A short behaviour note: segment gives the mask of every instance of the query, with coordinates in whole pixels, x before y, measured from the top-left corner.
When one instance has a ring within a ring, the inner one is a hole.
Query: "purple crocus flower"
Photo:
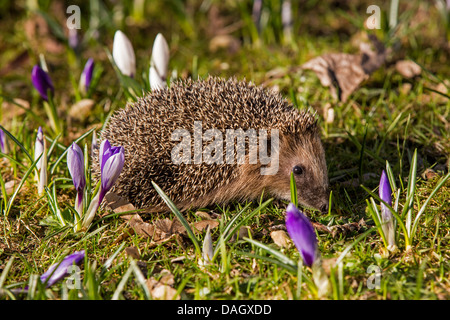
[[[7,152],[6,147],[6,136],[3,130],[0,129],[0,150],[2,153],[6,153]]]
[[[391,212],[385,204],[381,202],[381,210],[382,228],[386,238],[388,245],[388,249],[392,251],[396,249],[395,232],[395,226],[393,216]],[[385,170],[383,170],[380,180],[379,189],[379,197],[384,201],[391,206],[392,204],[392,195],[391,197],[392,192],[390,184],[387,176]]]
[[[101,186],[100,203],[105,194],[110,190],[116,181],[120,174],[123,168],[124,162],[124,151],[122,146],[118,147],[111,147],[111,146],[108,140],[102,142],[100,149],[100,154],[99,152],[101,171]]]
[[[80,147],[74,142],[69,149],[67,155],[67,162],[68,168],[72,178],[74,186],[77,191],[77,195],[76,206],[77,212],[81,213],[84,189],[86,185],[86,180],[84,166],[84,156],[82,151]]]
[[[92,79],[94,67],[94,60],[90,57],[86,63],[80,78],[80,88],[86,92],[88,92]]]
[[[46,283],[46,287],[50,287],[55,283],[62,279],[69,273],[67,269],[74,264],[78,265],[84,260],[85,254],[85,250],[74,252],[74,253],[65,257],[60,263],[56,263],[51,266],[45,273],[41,275],[40,279],[42,283]]]
[[[391,206],[392,204],[392,199],[391,194],[392,192],[390,184],[386,174],[385,170],[383,170],[382,173],[379,186],[379,196],[380,198]],[[381,203],[381,208],[383,220],[386,220],[392,218],[392,214],[385,204]]]
[[[124,166],[124,147],[112,147],[107,139],[100,144],[99,157],[101,176],[101,181],[100,190],[92,200],[87,210],[82,226],[83,229],[87,229],[92,221],[98,208],[100,205],[104,197],[112,187],[118,178]]]
[[[32,72],[31,77],[33,85],[39,93],[44,100],[48,101],[48,90],[50,90],[53,94],[54,90],[54,87],[52,81],[50,77],[42,68],[37,65],[35,65],[32,70]]]
[[[69,29],[68,38],[68,43],[71,48],[76,52],[81,48],[79,48],[80,42],[77,29],[75,28],[71,29]]]
[[[287,208],[286,213],[286,228],[290,236],[299,252],[300,252],[304,262],[308,266],[312,266],[314,262],[318,256],[318,248],[316,234],[314,228],[307,217],[292,203],[290,203]]]

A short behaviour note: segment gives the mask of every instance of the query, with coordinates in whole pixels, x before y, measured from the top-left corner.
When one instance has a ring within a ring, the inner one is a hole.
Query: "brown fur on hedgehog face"
[[[269,187],[269,192],[275,193],[280,198],[286,200],[291,200],[290,189],[290,178],[292,171],[296,182],[298,202],[303,205],[316,208],[322,211],[327,211],[329,198],[327,169],[324,150],[316,129],[313,131],[298,137],[285,137],[281,143],[279,171],[276,175],[268,177]]]
[[[241,166],[239,178],[228,191],[222,190],[222,192],[230,192],[242,195],[246,195],[246,198],[251,198],[256,199],[264,193],[267,195],[284,200],[291,200],[290,185],[290,180],[291,172],[295,172],[294,176],[296,183],[299,203],[305,206],[315,208],[323,212],[328,210],[329,195],[327,170],[324,150],[315,125],[305,133],[293,135],[281,135],[279,150],[272,150],[278,153],[278,163],[275,167],[273,174],[265,175],[261,175],[261,165],[252,165],[246,164]],[[300,167],[300,173],[298,168],[294,171],[294,167]]]

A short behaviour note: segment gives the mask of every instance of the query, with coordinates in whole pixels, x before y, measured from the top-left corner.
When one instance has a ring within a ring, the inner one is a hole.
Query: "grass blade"
[[[366,198],[367,205],[373,219],[378,230],[380,235],[381,235],[383,242],[386,248],[387,248],[388,244],[387,243],[386,237],[384,233],[384,231],[382,227],[382,223],[380,217],[380,215],[377,208],[375,203],[372,197],[370,198],[372,205],[370,205],[368,200]]]
[[[273,249],[266,245],[258,241],[248,238],[244,238],[246,241],[264,250],[274,256],[277,260],[286,265],[290,266],[293,270],[297,271],[297,263],[289,258],[288,257],[277,250]]]
[[[152,184],[155,189],[164,201],[169,207],[179,220],[186,229],[189,237],[193,243],[195,247],[196,252],[199,258],[201,255],[201,249],[198,240],[195,236],[190,226],[181,213],[175,205],[171,200],[157,184],[153,181],[152,180]]]
[[[11,257],[3,270],[0,277],[0,288],[2,288],[5,281],[8,273],[13,263],[15,257],[13,256],[11,256]]]
[[[17,144],[21,150],[25,153],[30,160],[31,161],[33,161],[33,157],[31,156],[27,150],[12,134],[2,126],[0,124],[0,128],[12,141]]]
[[[14,201],[17,195],[28,177],[33,171],[43,154],[43,152],[32,164],[27,171],[21,180],[18,186],[15,190],[13,194],[9,200],[4,215],[7,217]]]
[[[269,205],[272,201],[274,199],[269,199],[254,210],[248,215],[245,217],[237,224],[233,227],[232,226],[237,219],[237,217],[234,218],[227,226],[226,230],[221,234],[219,238],[218,243],[223,240],[225,243],[231,238],[233,234],[237,232],[241,226],[263,209]],[[216,246],[214,253],[214,255],[212,261],[214,261],[219,251],[219,246]],[[238,214],[241,215],[248,206],[248,205]]]
[[[408,233],[408,237],[411,238],[411,230],[412,216],[414,197],[416,184],[417,168],[417,149],[415,149],[412,160],[412,164],[410,169],[407,193],[407,201],[403,211],[407,210],[406,215],[406,228]],[[402,215],[403,217],[403,212]]]
[[[410,238],[412,239],[417,229],[419,220],[421,216],[424,212],[428,204],[437,192],[444,184],[450,177],[450,172],[445,176],[444,176],[432,192],[420,209],[415,219],[412,227],[411,236]]]
[[[127,281],[128,281],[128,279],[133,272],[133,268],[130,266],[127,270],[125,274],[122,278],[117,287],[111,299],[112,300],[119,300],[121,292],[123,291]]]
[[[295,179],[294,174],[295,173],[291,172],[290,181],[291,203],[292,202],[297,208],[298,206],[298,195],[297,190],[296,183]]]
[[[62,154],[56,161],[53,165],[50,170],[50,174],[53,174],[55,169],[66,155],[70,147],[70,145],[68,148],[67,146],[65,150]],[[90,134],[96,129],[94,128],[91,129],[82,135],[78,138],[73,141],[76,143],[77,143],[86,137]]]
[[[392,169],[388,161],[386,161],[386,173],[391,187],[393,192],[395,192],[397,191],[397,187],[395,181],[395,180]]]

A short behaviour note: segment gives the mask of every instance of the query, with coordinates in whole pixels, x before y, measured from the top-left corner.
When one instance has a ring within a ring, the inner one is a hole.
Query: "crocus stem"
[[[48,102],[46,101],[42,102],[44,103],[44,108],[49,118],[51,127],[55,134],[59,134],[61,131],[60,126],[59,128],[59,123],[56,110],[53,102],[51,96],[49,96]]]
[[[81,218],[83,215],[83,192],[79,193],[79,191],[76,196],[75,203],[75,209],[78,214],[75,214],[74,217],[74,230],[75,232],[81,229]]]

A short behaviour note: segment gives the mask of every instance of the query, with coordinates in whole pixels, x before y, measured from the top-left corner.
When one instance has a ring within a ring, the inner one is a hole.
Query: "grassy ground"
[[[96,217],[107,216],[83,234],[50,223],[51,212],[47,198],[38,196],[33,174],[28,177],[7,213],[4,194],[2,198],[0,224],[0,288],[9,289],[25,286],[66,254],[85,249],[87,256],[81,267],[82,290],[68,289],[65,282],[18,297],[33,299],[123,298],[128,299],[158,298],[156,287],[161,286],[183,299],[450,299],[450,202],[450,181],[446,182],[432,198],[420,220],[410,251],[406,251],[403,230],[398,231],[398,252],[387,257],[384,253],[382,241],[367,208],[368,193],[361,185],[375,192],[386,160],[390,163],[400,191],[400,212],[406,202],[408,178],[414,151],[418,152],[414,215],[419,211],[449,167],[450,139],[450,103],[448,98],[433,91],[446,93],[449,83],[442,83],[450,74],[450,51],[445,22],[432,2],[400,3],[398,29],[390,39],[387,24],[388,4],[380,5],[382,13],[382,30],[369,31],[395,48],[386,63],[356,90],[346,102],[335,101],[327,88],[322,87],[315,74],[294,68],[314,57],[327,52],[357,53],[359,40],[367,36],[363,24],[367,7],[374,1],[308,1],[300,5],[293,0],[294,30],[292,39],[283,38],[278,1],[266,1],[262,15],[260,36],[251,21],[251,2],[223,1],[175,1],[146,1],[145,10],[141,10],[131,1],[115,4],[109,2],[85,1],[81,6],[81,34],[87,37],[78,56],[54,35],[59,28],[48,26],[43,18],[29,7],[33,2],[3,2],[0,8],[1,123],[32,155],[37,127],[48,120],[41,99],[30,82],[31,67],[39,62],[39,54],[44,54],[55,86],[55,100],[65,129],[49,158],[50,169],[74,140],[93,127],[99,129],[112,111],[125,105],[127,98],[107,57],[105,48],[111,50],[114,31],[121,28],[129,37],[136,53],[138,73],[135,79],[148,88],[148,69],[154,36],[160,31],[167,38],[171,52],[169,68],[177,78],[217,76],[244,78],[277,90],[299,106],[317,110],[325,147],[332,193],[332,208],[327,215],[305,209],[312,221],[328,226],[336,233],[317,231],[319,247],[332,290],[320,298],[315,285],[308,281],[312,276],[311,268],[303,267],[299,284],[299,270],[293,271],[267,259],[270,254],[244,240],[222,243],[216,242],[228,221],[245,207],[244,202],[208,208],[203,211],[220,215],[220,225],[212,230],[213,243],[220,248],[216,262],[204,268],[199,266],[192,243],[186,235],[175,235],[159,242],[132,232],[126,221],[103,208]],[[297,261],[301,257],[294,245],[279,248],[270,235],[273,230],[283,229],[286,203],[274,201],[244,224],[250,228],[253,238]],[[103,72],[91,97],[94,102],[92,110],[80,118],[69,116],[68,110],[80,99],[76,87],[84,62],[92,56]],[[9,160],[5,155],[0,163],[3,182],[21,181],[31,164],[23,150],[10,140]],[[70,181],[55,178],[70,178],[64,158],[49,177],[49,181],[59,181],[55,192],[62,211],[74,205],[75,193]],[[42,13],[62,28],[68,15],[62,2],[38,1]],[[422,74],[412,79],[404,79],[395,69],[395,61],[410,58],[423,66]],[[372,267],[380,267],[379,288],[369,288],[374,275]],[[218,49],[212,39],[220,33],[230,35]],[[191,223],[203,219],[194,211],[186,213],[186,220]],[[244,209],[242,217],[259,207],[257,202]],[[15,298],[6,290],[0,290],[2,300]],[[176,219],[172,212],[152,219]],[[329,118],[328,108],[334,109],[334,119]],[[90,145],[91,135],[80,142]],[[201,244],[204,233],[196,233]],[[26,105],[27,111],[12,102]],[[140,279],[138,269],[144,272]]]

